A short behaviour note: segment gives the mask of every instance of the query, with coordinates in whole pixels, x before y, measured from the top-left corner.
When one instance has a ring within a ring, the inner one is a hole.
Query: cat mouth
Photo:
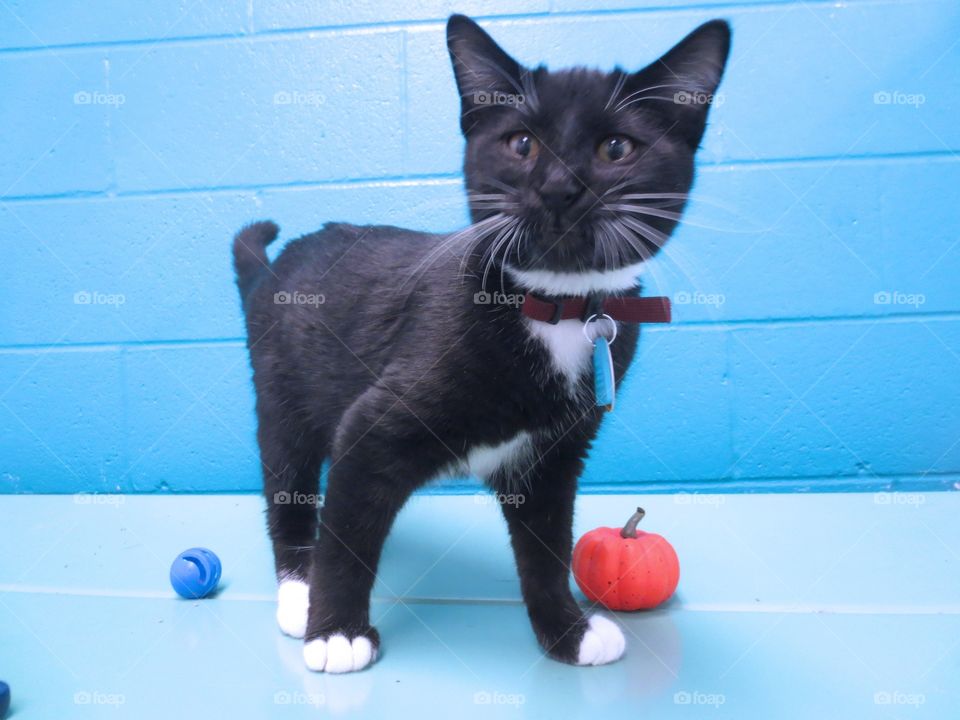
[[[479,254],[483,273],[488,276],[498,266],[508,265],[521,270],[572,273],[591,271],[614,271],[646,261],[658,253],[659,247],[631,229],[612,214],[587,213],[570,221],[555,214],[537,216],[500,212],[478,221],[483,237],[484,250]]]
[[[552,221],[548,224],[549,234],[553,236],[557,239],[561,239],[572,234],[578,233],[577,224],[566,219],[567,218],[554,217]]]

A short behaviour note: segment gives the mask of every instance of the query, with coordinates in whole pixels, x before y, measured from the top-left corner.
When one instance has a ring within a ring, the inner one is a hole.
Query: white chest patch
[[[521,476],[531,467],[536,458],[533,434],[524,431],[501,443],[494,445],[477,444],[470,448],[464,457],[443,467],[434,478],[438,479],[463,474],[470,474],[487,481],[499,471],[518,472]]]
[[[532,336],[542,343],[549,353],[554,369],[565,378],[572,393],[576,387],[581,376],[588,368],[592,347],[586,338],[583,331],[584,324],[577,319],[561,320],[556,325],[530,319],[526,319],[527,326]]]
[[[643,262],[608,271],[592,270],[574,273],[539,270],[522,270],[508,266],[508,270],[518,283],[529,290],[559,296],[575,296],[598,292],[613,293],[623,292],[636,286],[639,277],[645,266]],[[543,344],[549,353],[553,368],[565,378],[570,394],[576,393],[581,375],[589,368],[592,346],[583,333],[583,322],[574,319],[562,320],[555,325],[527,319],[527,325],[531,336]]]
[[[509,440],[494,446],[480,445],[471,448],[464,463],[466,469],[472,474],[483,479],[488,479],[500,469],[525,468],[532,460],[533,448],[531,435],[526,432],[521,432]]]

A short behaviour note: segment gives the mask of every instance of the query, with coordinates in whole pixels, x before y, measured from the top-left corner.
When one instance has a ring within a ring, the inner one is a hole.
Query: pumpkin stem
[[[626,538],[637,538],[637,526],[645,515],[645,511],[642,508],[638,507],[636,512],[632,515],[620,532],[621,537]]]

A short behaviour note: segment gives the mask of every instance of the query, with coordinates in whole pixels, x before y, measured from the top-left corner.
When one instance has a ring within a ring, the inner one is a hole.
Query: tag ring
[[[610,322],[612,329],[612,335],[608,340],[608,344],[612,345],[616,339],[618,331],[616,321],[605,313],[591,315],[585,322],[582,330],[587,342],[593,345],[597,337],[600,337],[599,332],[592,340],[587,332],[587,329],[591,323],[598,320],[605,319]]]

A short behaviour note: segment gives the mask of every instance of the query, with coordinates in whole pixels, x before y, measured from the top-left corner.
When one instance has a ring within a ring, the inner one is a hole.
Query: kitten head
[[[473,222],[481,222],[488,264],[504,262],[515,269],[566,272],[615,269],[639,263],[656,254],[678,222],[693,180],[693,159],[705,129],[707,113],[726,63],[730,42],[729,25],[719,19],[700,26],[654,63],[633,73],[618,68],[609,73],[579,68],[551,72],[542,67],[527,70],[505,52],[474,21],[456,14],[448,20],[447,41],[461,98],[461,127],[466,139],[465,174]]]

